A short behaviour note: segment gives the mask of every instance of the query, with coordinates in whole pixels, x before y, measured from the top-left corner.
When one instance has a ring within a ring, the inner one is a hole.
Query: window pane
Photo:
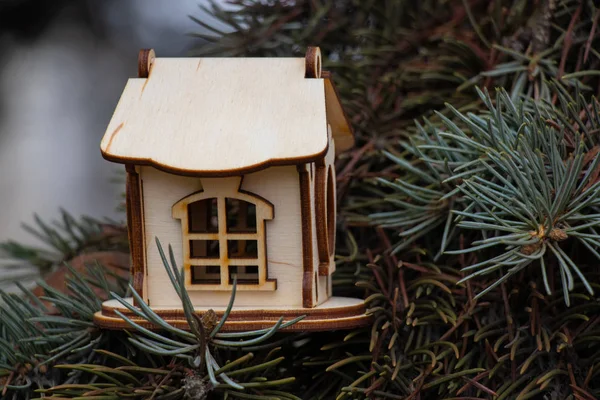
[[[191,272],[191,284],[221,284],[220,270],[220,266],[192,266]]]
[[[228,258],[258,258],[258,248],[256,240],[228,240]]]
[[[258,271],[258,266],[239,266],[229,265],[229,283],[233,285],[233,280],[234,276],[237,276],[237,284],[259,284]]]
[[[227,232],[233,233],[237,232],[252,233],[256,233],[256,206],[253,204],[242,200],[230,198],[226,198],[227,226]]]
[[[190,258],[213,258],[218,259],[220,258],[219,245],[219,240],[189,240],[190,252]]]
[[[188,206],[188,227],[190,233],[218,233],[218,219],[217,212],[218,214],[217,199],[215,198],[210,198],[191,203]]]

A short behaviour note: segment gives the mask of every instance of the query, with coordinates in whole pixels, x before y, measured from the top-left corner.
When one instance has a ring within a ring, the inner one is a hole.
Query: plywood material
[[[311,176],[310,171],[312,166],[308,164],[297,166],[299,182],[299,195],[301,207],[302,257],[303,266],[302,285],[302,301],[303,307],[311,308],[317,305],[317,288],[314,271],[316,265],[314,261],[314,244],[313,240],[314,236],[313,232],[314,226],[313,215],[313,197],[311,187]]]
[[[196,174],[213,175],[250,172],[272,165],[286,165],[310,162],[319,158],[326,150],[325,124],[331,124],[339,153],[354,146],[354,137],[329,72],[325,71],[312,78],[306,78],[305,58],[155,58],[153,49],[145,49],[140,53],[139,78],[128,81],[101,144],[102,153],[105,158],[118,162],[151,165],[175,173],[192,175]],[[320,57],[318,62],[311,66],[320,71]],[[200,149],[206,157],[195,157]]]
[[[318,273],[322,276],[330,276],[335,270],[334,253],[335,249],[336,209],[336,205],[335,156],[336,144],[332,138],[331,127],[329,127],[329,135],[330,144],[328,152],[321,163],[316,168],[314,187],[315,206],[316,220],[315,218],[316,240],[316,244],[319,257],[319,261]],[[326,286],[331,287],[330,278]]]
[[[283,330],[286,331],[310,331],[348,329],[369,325],[372,321],[372,317],[365,314],[365,306],[362,300],[358,299],[342,297],[332,297],[318,306],[309,309],[272,305],[259,308],[234,305],[233,309],[221,331],[243,331],[268,328],[273,326],[280,317],[284,317],[284,323],[299,316],[306,316],[303,320]],[[142,320],[115,300],[110,300],[103,303],[102,310],[94,315],[94,322],[101,327],[111,329],[121,329],[129,327],[126,322],[115,314],[116,309],[142,326],[151,329],[157,328],[152,323]],[[153,311],[173,326],[182,329],[190,329],[180,305],[179,307],[153,307]],[[225,307],[210,307],[220,318],[223,314]],[[209,307],[195,307],[195,312],[200,315],[208,311]],[[132,299],[125,299],[131,303]]]
[[[302,307],[302,249],[299,189],[298,174],[295,167],[287,167],[276,167],[245,175],[240,189],[262,197],[273,204],[274,218],[266,221],[267,251],[267,279],[277,279],[277,290],[253,292],[237,291],[236,304],[259,307],[275,304],[293,307]],[[183,253],[182,230],[180,220],[172,218],[172,206],[181,199],[224,178],[197,178],[171,175],[150,167],[142,167],[140,174],[143,180],[147,258],[147,269],[148,297],[152,307],[168,307],[180,304],[180,300],[172,288],[159,255],[155,242],[157,236],[165,249],[171,243],[179,268],[183,267]],[[189,290],[190,298],[196,306],[224,306],[229,302],[230,291],[205,291]]]
[[[308,319],[290,330],[316,330],[346,328],[365,325],[368,318],[361,300],[331,300],[331,274],[334,270],[335,214],[335,154],[353,147],[354,137],[329,73],[321,70],[320,49],[310,47],[305,58],[204,58],[156,58],[152,49],[140,51],[139,79],[129,79],[101,144],[104,158],[128,165],[128,221],[133,260],[133,279],[135,288],[153,309],[178,325],[184,324],[180,300],[171,285],[155,243],[158,238],[166,249],[170,244],[177,267],[184,269],[190,299],[199,310],[224,308],[229,301],[234,274],[238,277],[236,304],[229,327],[233,330],[267,327],[281,315],[297,316],[306,311]],[[99,324],[108,327],[125,327],[108,306],[97,316]]]
[[[149,75],[151,67],[156,57],[154,49],[141,49],[138,55],[138,78],[147,78]]]
[[[155,58],[148,79],[130,79],[125,88],[101,144],[101,149],[105,158],[115,161],[154,165],[162,169],[178,173],[217,174],[255,170],[271,165],[290,164],[313,160],[327,151],[326,113],[324,80],[320,79],[305,79],[304,58]]]
[[[303,228],[303,240],[311,244],[306,250],[303,246],[304,256],[303,299],[306,302],[310,295],[313,307],[327,301],[331,295],[331,275],[335,269],[333,253],[329,253],[324,257],[325,261],[321,261],[319,251],[319,244],[318,237],[321,232],[327,230],[325,221],[318,215],[317,208],[317,192],[316,188],[318,176],[318,170],[323,167],[328,168],[332,168],[335,157],[335,146],[331,130],[328,126],[329,138],[329,142],[328,151],[324,158],[317,160],[317,162],[307,165],[305,168],[308,178],[308,185],[301,187],[302,196],[301,201],[302,205],[310,210],[310,213],[303,214],[303,221],[307,223],[309,229]],[[302,173],[302,167],[298,166],[300,173]],[[304,218],[306,214],[306,221]]]
[[[326,165],[316,166],[315,180],[314,184],[315,190],[315,203],[316,223],[317,227],[316,234],[317,245],[320,263],[329,263],[330,255],[329,249],[330,245],[328,235],[329,228],[327,200],[328,168]]]
[[[328,71],[323,71],[322,76],[325,82],[326,105],[327,113],[327,121],[331,126],[336,146],[336,154],[339,154],[352,148],[355,142],[352,128],[341,104],[341,100],[332,79],[332,74]]]
[[[273,204],[257,195],[246,191],[241,190],[242,177],[231,177],[230,178],[208,179],[203,180],[203,190],[189,195],[175,203],[172,208],[173,217],[181,221],[181,232],[183,239],[183,263],[185,270],[185,284],[188,290],[198,290],[231,291],[233,282],[230,281],[231,266],[258,266],[258,282],[254,284],[238,283],[238,290],[243,291],[276,290],[276,279],[267,279],[266,249],[268,244],[266,238],[266,221],[273,219]],[[230,231],[226,203],[226,199],[238,199],[255,205],[256,211],[256,231],[251,233],[236,233]],[[192,232],[189,225],[190,216],[188,212],[188,205],[215,198],[217,205],[218,224],[216,233],[205,232],[199,233]],[[220,270],[219,284],[197,284],[192,281],[192,270],[193,266],[218,266]],[[191,253],[191,245],[187,245],[193,240],[213,240],[219,242],[219,254],[212,257],[194,258]],[[229,251],[228,240],[251,240],[257,243],[256,257],[233,258]]]
[[[127,174],[126,185],[126,200],[128,236],[131,249],[131,257],[132,261],[131,270],[132,283],[135,290],[139,293],[142,298],[146,300],[147,296],[145,283],[146,267],[144,240],[144,231],[143,208],[141,181],[135,167],[131,165],[127,165],[126,170]]]
[[[319,47],[308,46],[305,56],[305,78],[321,78],[322,67],[321,52]]]

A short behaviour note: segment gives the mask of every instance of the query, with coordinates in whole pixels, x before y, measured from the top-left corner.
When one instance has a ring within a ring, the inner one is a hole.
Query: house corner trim
[[[146,301],[147,295],[145,289],[146,267],[145,262],[144,225],[141,180],[133,164],[127,164],[126,167],[127,176],[126,181],[126,198],[128,233],[131,257],[131,274],[134,288],[139,295]]]
[[[312,221],[311,201],[310,192],[310,176],[307,170],[307,164],[298,164],[297,169],[299,176],[300,201],[301,215],[302,245],[303,274],[302,283],[302,305],[306,308],[312,308],[316,306],[313,296],[314,289],[314,274],[313,257]]]

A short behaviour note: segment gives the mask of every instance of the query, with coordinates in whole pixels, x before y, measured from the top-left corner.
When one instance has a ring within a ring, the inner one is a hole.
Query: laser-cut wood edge
[[[305,55],[305,78],[314,78],[318,79],[321,78],[322,67],[321,52],[320,48],[315,46],[308,46]]]
[[[183,176],[203,178],[238,176],[260,171],[271,167],[297,165],[296,166],[317,161],[318,159],[323,158],[329,149],[328,143],[323,150],[315,154],[303,157],[291,158],[278,158],[267,160],[264,162],[242,168],[223,170],[213,170],[209,171],[181,169],[162,164],[150,158],[140,158],[121,156],[113,156],[101,148],[101,154],[104,159],[112,162],[124,164],[132,164],[142,166],[149,166],[170,174]]]
[[[246,174],[275,166],[295,165],[314,162],[326,154],[329,146],[317,152],[298,157],[275,157],[253,164],[234,169],[210,170],[198,170],[174,167],[170,165],[156,161],[150,157],[134,157],[111,154],[109,145],[108,149],[101,147],[101,154],[105,159],[113,162],[126,164],[147,165],[172,174],[197,177],[220,177]],[[353,147],[355,139],[351,124],[342,106],[340,97],[333,81],[331,71],[322,71],[319,77],[324,80],[324,91],[327,122],[331,124],[336,145],[336,154],[339,154]],[[139,61],[139,65],[147,65],[149,75],[151,63]],[[147,50],[141,50],[140,55]]]
[[[314,276],[313,255],[312,248],[313,244],[312,233],[312,216],[310,190],[310,176],[306,164],[297,166],[299,178],[301,219],[302,245],[303,274],[302,277],[302,301],[303,307],[310,308],[314,307],[315,303],[313,298],[314,286]]]
[[[366,306],[361,302],[357,304],[343,307],[327,308],[311,308],[281,309],[233,310],[221,331],[239,331],[270,328],[282,317],[287,321],[299,316],[306,316],[303,320],[285,329],[286,332],[315,331],[356,328],[368,325],[372,322],[372,316],[365,314]],[[115,314],[116,309],[135,322],[148,329],[160,329],[148,321],[140,319],[134,314],[123,306],[111,307],[105,302],[102,307],[102,311],[97,312],[94,317],[95,324],[105,329],[126,329],[130,327],[125,321]],[[182,309],[154,309],[153,311],[168,323],[180,329],[189,329],[184,313]],[[210,308],[206,307],[201,310],[196,310],[197,315],[201,315]],[[223,311],[214,311],[219,318],[223,315]]]
[[[330,256],[329,253],[328,232],[327,209],[326,188],[327,182],[327,167],[323,165],[321,166],[317,166],[315,176],[315,191],[316,235],[317,245],[320,263],[329,263]]]
[[[325,88],[326,110],[328,123],[332,126],[333,135],[336,145],[336,156],[354,147],[355,141],[354,131],[349,119],[342,105],[339,93],[333,81],[331,72],[323,70],[321,76],[325,83]]]
[[[155,58],[156,57],[154,49],[140,49],[138,56],[138,78],[148,78],[150,74],[151,68]]]
[[[314,253],[312,246],[313,242],[318,234],[312,234],[313,212],[318,213],[312,209],[317,206],[312,204],[312,197],[310,185],[314,180],[302,164],[312,162],[319,164],[323,161],[323,157],[329,149],[329,144],[321,153],[294,159],[276,159],[268,160],[263,163],[244,167],[239,170],[210,171],[206,173],[202,171],[183,171],[175,172],[169,168],[162,168],[151,161],[147,164],[142,160],[118,160],[123,162],[135,172],[135,167],[128,164],[149,165],[160,170],[179,175],[210,178],[240,175],[249,172],[256,167],[256,171],[273,166],[295,164],[299,174],[299,179],[307,181],[305,189],[300,188],[301,194],[304,193],[305,200],[301,200],[301,209],[305,210],[302,214],[302,255],[303,273],[302,294],[304,307],[312,307],[316,306],[315,297],[315,291],[319,285],[314,282],[315,274],[326,275],[326,271],[331,272],[331,266],[321,260],[316,266],[313,259]],[[137,275],[137,284],[134,276],[134,283],[140,289],[140,293],[147,294],[144,288],[147,283],[145,255],[147,251],[144,238],[143,193],[143,183],[140,176],[136,176],[139,183],[136,187],[138,192],[139,202],[137,209],[139,214],[137,219],[141,226],[141,234],[136,234],[142,241],[137,255],[139,262],[132,262],[132,272],[134,272],[134,264],[138,266],[141,273]],[[343,135],[339,138],[340,143],[336,148],[336,152],[355,140],[344,136],[347,132],[353,133],[342,108],[340,103],[333,108],[334,119],[340,123],[343,123],[339,115],[343,115],[346,126],[343,130]],[[331,74],[326,71],[318,72],[318,77],[327,81],[325,87],[325,97],[339,102],[339,97],[331,79]],[[133,248],[135,234],[133,221],[131,221],[130,240]],[[149,75],[151,64],[151,59],[155,54],[147,52],[148,59],[146,63]],[[132,220],[136,218],[133,215],[136,211],[130,202],[128,208]],[[326,102],[328,121],[330,112],[329,101]],[[266,239],[265,237],[265,255],[267,250]],[[319,259],[324,258],[324,254],[319,254]],[[328,234],[321,234],[326,240]],[[301,168],[305,173],[299,173]],[[315,170],[312,175],[317,175]],[[132,251],[132,258],[135,256]],[[335,96],[331,95],[335,91]],[[135,231],[140,231],[139,227]],[[334,140],[338,141],[336,136]],[[307,247],[304,242],[308,243]]]
[[[325,263],[320,263],[318,268],[318,272],[320,276],[329,276],[330,274],[330,267],[329,262]]]
[[[126,181],[126,204],[127,212],[128,232],[131,256],[131,274],[134,288],[144,300],[147,300],[147,294],[145,290],[146,267],[145,262],[144,222],[143,215],[143,204],[141,188],[141,180],[133,165],[127,164],[126,169],[127,176]]]
[[[228,190],[222,188],[206,190],[202,189],[183,197],[172,205],[172,217],[181,221],[181,226],[183,249],[183,258],[186,280],[185,285],[188,290],[209,291],[232,291],[232,285],[223,283],[226,274],[222,268],[221,284],[191,284],[191,269],[193,265],[190,261],[189,249],[186,245],[192,234],[187,231],[188,215],[187,206],[193,202],[213,198],[228,198],[246,201],[255,205],[257,222],[262,221],[262,236],[259,228],[255,234],[246,234],[251,237],[259,243],[263,242],[263,257],[257,256],[257,264],[259,271],[263,271],[264,280],[257,285],[247,284],[238,284],[237,288],[241,291],[277,291],[277,280],[273,278],[268,280],[267,231],[266,221],[274,219],[275,215],[274,205],[262,196],[242,189],[244,176],[239,176],[239,181],[234,190]],[[219,232],[206,234],[211,236],[216,235],[220,242],[227,241],[230,233],[221,233],[221,223],[225,220],[219,220]],[[218,263],[231,264],[228,257],[220,257]],[[219,215],[224,214],[221,218],[226,218],[226,210],[219,210]]]
[[[330,186],[335,180],[332,166],[322,165],[318,165],[315,178],[315,202],[317,247],[319,256],[319,264],[318,271],[320,276],[327,276],[332,274],[334,269],[331,265],[335,247],[335,217],[336,213],[335,194],[335,187],[333,187],[334,194],[329,194]],[[333,205],[329,203],[333,201]]]

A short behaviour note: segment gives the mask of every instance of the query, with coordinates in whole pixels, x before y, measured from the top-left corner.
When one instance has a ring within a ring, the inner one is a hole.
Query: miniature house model
[[[155,243],[155,237],[166,247],[171,243],[178,266],[185,270],[185,284],[191,300],[199,313],[211,309],[221,313],[231,298],[234,276],[237,280],[235,303],[226,328],[231,330],[270,326],[280,317],[306,316],[293,330],[311,330],[356,327],[367,321],[362,300],[331,296],[331,276],[335,268],[334,259],[336,212],[335,156],[353,146],[354,140],[329,74],[322,70],[319,48],[309,48],[306,58],[155,58],[152,49],[140,52],[139,78],[128,81],[101,144],[102,155],[109,161],[125,164],[127,173],[127,208],[134,288],[155,312],[174,323],[182,322],[181,301],[171,284]],[[114,301],[107,301],[95,321],[101,325],[116,327],[122,322],[113,309],[128,312]]]

